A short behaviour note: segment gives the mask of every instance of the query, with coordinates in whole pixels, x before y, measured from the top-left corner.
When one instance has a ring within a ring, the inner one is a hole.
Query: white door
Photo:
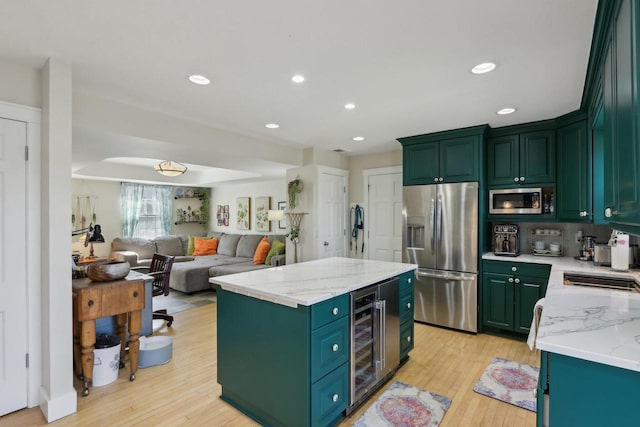
[[[26,141],[26,123],[12,120],[0,119],[0,306],[0,416],[27,407],[27,370],[26,365],[27,343],[27,308],[26,253],[25,247],[26,235],[26,197],[26,166],[24,156]]]
[[[320,175],[319,190],[319,205],[317,211],[319,214],[319,241],[318,258],[334,257],[340,257],[345,256],[346,212],[346,177],[342,175],[322,172]]]
[[[390,173],[369,175],[366,183],[368,190],[368,225],[366,221],[364,227],[368,232],[368,242],[369,248],[367,252],[369,259],[396,262],[402,262],[402,238],[401,234],[402,222],[402,172],[397,173]]]

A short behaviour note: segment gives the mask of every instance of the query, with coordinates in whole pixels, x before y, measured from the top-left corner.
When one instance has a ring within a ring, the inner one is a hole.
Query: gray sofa
[[[188,235],[173,235],[157,237],[151,240],[136,238],[115,238],[111,244],[111,257],[117,259],[130,262],[131,267],[149,265],[154,253],[176,256],[170,279],[170,287],[176,290],[189,293],[212,288],[208,278],[270,267],[285,264],[285,254],[279,254],[273,257],[270,265],[262,264],[256,266],[253,262],[254,253],[259,242],[265,235],[255,234],[233,234],[213,232],[209,232],[206,237],[217,237],[219,241],[216,255],[191,256],[187,255]],[[284,236],[276,236],[279,240],[284,241]],[[274,236],[268,236],[271,243]]]

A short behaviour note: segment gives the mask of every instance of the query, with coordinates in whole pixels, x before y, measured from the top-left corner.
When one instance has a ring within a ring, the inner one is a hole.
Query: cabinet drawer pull
[[[337,315],[339,311],[340,310],[336,307],[335,306],[332,310],[332,314],[335,315]]]
[[[517,278],[514,280],[516,284],[520,283],[520,279],[518,278]]]
[[[412,283],[412,278],[408,278],[408,283]]]
[[[513,283],[514,281],[514,279],[510,277],[508,280],[509,283]]]
[[[518,271],[517,270],[517,267],[514,266],[510,269],[514,272]]]
[[[519,182],[519,178],[517,177],[515,177],[514,180],[515,182]]]
[[[438,178],[436,178],[438,177],[434,178],[434,182],[438,182]]]
[[[139,294],[138,291],[134,291],[133,296],[135,298],[137,298]]]
[[[94,305],[94,301],[93,300],[89,300],[87,304],[90,308],[91,307]]]
[[[407,303],[406,306],[409,310],[411,307],[411,303]]]
[[[411,336],[407,336],[406,340],[410,343],[411,341]]]
[[[440,182],[443,182],[443,177],[441,177],[437,180]]]
[[[520,182],[524,182],[525,181],[525,177],[520,177]]]
[[[334,394],[332,397],[332,401],[335,402],[337,402],[339,398],[338,394]]]
[[[339,349],[339,348],[338,344],[334,344],[332,347],[333,352],[337,352]]]

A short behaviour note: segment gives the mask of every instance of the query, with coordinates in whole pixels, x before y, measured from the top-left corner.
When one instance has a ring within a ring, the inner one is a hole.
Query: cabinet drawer
[[[540,264],[526,263],[507,261],[493,261],[485,260],[483,263],[484,272],[493,273],[513,275],[522,275],[547,279],[549,275],[551,266],[547,264]]]
[[[342,411],[346,409],[348,402],[348,363],[345,363],[312,385],[311,390],[311,425],[318,426],[333,425],[341,415]]]
[[[408,294],[401,293],[400,298],[400,309],[399,313],[400,317],[400,322],[401,324],[408,321],[412,321],[414,317],[414,294],[412,288],[412,293]]]
[[[400,358],[403,359],[414,347],[414,325],[413,321],[409,321],[411,322],[401,323],[400,340]]]
[[[349,294],[344,294],[322,302],[315,304],[311,307],[311,326],[313,330],[335,320],[347,315],[349,311]]]
[[[95,319],[121,313],[124,311],[130,311],[143,310],[145,303],[144,281],[132,281],[132,282],[110,286],[107,290],[105,286],[98,286],[77,292],[77,306],[78,320],[82,321]]]
[[[349,319],[347,315],[312,332],[311,343],[311,374],[312,382],[317,380],[343,363],[347,362],[349,353]]]
[[[413,287],[415,279],[414,280],[415,271],[409,271],[398,276],[399,282],[400,294],[409,293],[413,294]]]

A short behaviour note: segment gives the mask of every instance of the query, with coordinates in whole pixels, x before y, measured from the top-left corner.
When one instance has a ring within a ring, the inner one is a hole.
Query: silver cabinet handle
[[[438,178],[436,176],[433,180],[434,182],[438,182]]]
[[[510,277],[508,280],[509,283],[513,283],[514,281],[514,279]]]
[[[334,344],[332,347],[333,352],[337,352],[339,348],[338,344]]]
[[[516,284],[520,283],[520,279],[518,278],[517,278],[514,280]]]
[[[513,266],[511,267],[513,268],[511,268],[513,272],[516,272],[517,271],[517,267]]]
[[[340,310],[336,307],[335,306],[332,310],[332,314],[335,315],[337,315],[339,311]]]
[[[408,283],[412,283],[412,278],[408,278]]]
[[[411,308],[411,303],[407,303],[406,305],[408,310],[409,309]]]
[[[514,180],[515,182],[519,182],[519,178],[517,177],[515,177]]]
[[[608,208],[605,209],[605,217],[610,218],[610,217],[618,215],[619,212],[608,207]]]
[[[443,177],[441,177],[437,180],[440,182],[443,182]]]
[[[339,398],[338,394],[334,394],[332,397],[332,401],[335,402],[337,402]]]
[[[407,336],[406,340],[410,343],[411,341],[411,336]]]
[[[525,181],[525,177],[520,177],[520,182],[524,182]]]

